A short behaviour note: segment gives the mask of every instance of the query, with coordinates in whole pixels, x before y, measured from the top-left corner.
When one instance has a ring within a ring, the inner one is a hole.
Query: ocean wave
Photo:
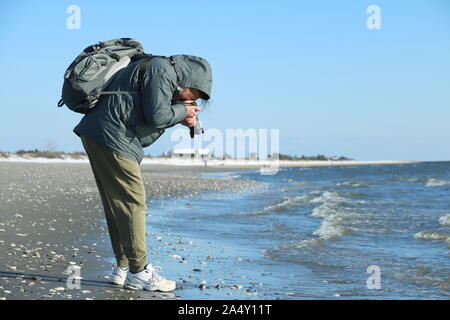
[[[320,270],[328,272],[335,272],[339,269],[347,272],[348,262],[345,258],[345,261],[336,256],[336,252],[335,248],[329,246],[327,241],[317,238],[315,239],[306,239],[296,243],[283,244],[272,248],[262,250],[261,252],[264,257],[275,260],[295,263],[300,264],[306,267],[310,270]],[[346,249],[343,249],[343,254],[346,255]]]
[[[311,196],[307,195],[300,195],[298,196],[289,196],[284,198],[281,202],[269,205],[265,207],[260,211],[252,212],[242,212],[238,214],[240,215],[263,215],[270,214],[278,212],[282,212],[289,208],[298,206],[302,204],[311,198]]]
[[[321,247],[324,245],[322,240],[320,239],[306,239],[308,240],[303,240],[295,246],[298,248],[314,248]]]
[[[336,202],[340,202],[345,200],[347,198],[344,198],[341,194],[334,192],[324,191],[326,192],[322,192],[321,195],[310,200],[310,203],[317,203]]]
[[[313,209],[310,215],[311,217],[323,219],[320,225],[313,233],[313,235],[317,236],[321,239],[327,240],[331,240],[339,236],[349,235],[353,234],[353,226],[357,226],[359,221],[361,220],[360,214],[348,206],[350,203],[364,203],[364,201],[358,200],[352,200],[345,197],[341,194],[334,192],[325,191],[320,195],[310,200],[310,203],[319,203],[321,204]]]
[[[300,203],[302,203],[310,198],[310,196],[306,195],[302,195],[300,196],[286,197],[282,202],[272,205],[270,205],[264,208],[264,211],[268,211],[271,212],[285,209],[286,208],[298,205]]]
[[[439,223],[442,225],[446,226],[449,225],[450,227],[450,214],[448,214],[448,215],[440,217],[439,219]]]
[[[300,254],[299,250],[308,249],[314,249],[316,250],[321,248],[325,248],[324,243],[322,239],[314,238],[316,239],[309,239],[303,240],[298,243],[293,243],[280,245],[269,249],[262,249],[262,255],[268,258],[273,259],[286,260],[286,259],[290,260],[294,260]]]
[[[395,176],[397,177],[392,177],[386,180],[393,181],[401,181],[416,182],[420,182],[428,180],[428,178],[424,177],[419,177],[401,176]]]
[[[264,252],[270,252],[279,251],[283,250],[284,251],[292,249],[314,248],[325,246],[324,245],[324,243],[322,239],[315,238],[313,239],[308,239],[299,241],[301,242],[280,245],[273,248],[264,250]]]
[[[436,178],[429,178],[426,184],[427,187],[438,187],[450,184],[450,181],[438,179]]]
[[[371,185],[371,182],[367,180],[352,180],[348,181],[345,181],[337,184],[336,187],[365,187]]]
[[[325,218],[338,212],[333,204],[323,204],[313,209],[312,212],[310,216],[316,218]]]
[[[370,195],[366,193],[360,192],[349,192],[346,194],[352,197],[356,197],[360,198],[365,197],[369,197]]]
[[[450,236],[450,234],[444,233],[437,231],[423,231],[416,233],[415,236],[414,236],[416,240],[443,240],[447,241],[447,240]]]
[[[350,204],[357,204],[355,203],[363,204],[367,202],[365,200],[361,200],[351,199],[351,198],[355,198],[367,197],[370,195],[365,193],[359,192],[349,192],[345,194],[351,197],[346,197],[340,193],[328,191],[320,192],[310,192],[310,194],[320,194],[320,195],[310,200],[310,203],[330,203],[343,205]]]
[[[338,236],[350,235],[354,233],[353,232],[349,225],[350,225],[349,221],[355,218],[356,214],[348,213],[336,213],[338,214],[333,214],[325,218],[324,219],[318,229],[313,232],[313,235],[320,236],[318,237],[326,240],[330,240]]]

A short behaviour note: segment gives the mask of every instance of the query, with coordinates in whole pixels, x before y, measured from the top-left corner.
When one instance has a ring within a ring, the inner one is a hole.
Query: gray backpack
[[[71,110],[79,113],[86,114],[94,108],[101,94],[109,94],[103,90],[107,87],[115,73],[124,68],[132,61],[153,56],[145,54],[142,46],[140,42],[134,39],[128,38],[119,38],[89,46],[70,64],[64,75],[64,81],[62,91],[62,98],[58,103],[58,107],[62,107],[64,104]]]

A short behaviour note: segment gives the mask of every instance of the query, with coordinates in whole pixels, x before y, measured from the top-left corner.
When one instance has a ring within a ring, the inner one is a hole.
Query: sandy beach
[[[108,284],[108,277],[112,268],[111,260],[112,254],[100,199],[90,167],[88,163],[70,163],[0,162],[0,213],[2,218],[0,222],[0,299],[167,299],[177,299],[176,293],[134,292]],[[240,191],[252,186],[253,182],[202,178],[194,176],[195,172],[203,172],[217,169],[199,167],[195,168],[179,168],[144,164],[141,168],[149,201],[170,197],[182,197],[189,198],[202,190],[231,191]],[[66,285],[68,277],[67,268],[72,265],[81,266],[81,290],[68,289]]]

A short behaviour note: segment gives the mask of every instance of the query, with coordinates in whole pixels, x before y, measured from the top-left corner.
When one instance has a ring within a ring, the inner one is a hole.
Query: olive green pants
[[[113,250],[117,261],[117,265],[121,267],[130,267],[130,271],[134,273],[142,271],[147,263],[146,232],[146,211],[147,211],[145,191],[139,164],[135,161],[128,159],[109,150],[84,136],[80,136],[89,159],[90,163],[101,198],[104,210],[108,228]]]

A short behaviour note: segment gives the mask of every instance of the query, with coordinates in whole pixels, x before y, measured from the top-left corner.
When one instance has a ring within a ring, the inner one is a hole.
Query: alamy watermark
[[[70,265],[66,270],[66,274],[70,275],[69,276],[66,282],[67,289],[81,289],[81,278],[82,280],[81,273],[81,267],[77,265]]]
[[[79,6],[75,5],[69,5],[66,10],[66,13],[69,14],[66,21],[66,25],[67,29],[72,30],[77,30],[81,29],[81,10]]]
[[[366,12],[366,13],[370,15],[367,19],[366,24],[367,28],[370,30],[380,30],[381,28],[381,10],[379,6],[375,5],[371,5],[367,7]]]
[[[253,128],[245,129],[240,128],[221,130],[212,128],[204,131],[204,134],[193,139],[187,134],[185,129],[180,128],[173,131],[171,137],[171,141],[176,142],[170,153],[170,158],[175,159],[184,159],[201,160],[206,164],[212,161],[220,161],[238,164],[260,164],[260,173],[264,175],[273,175],[278,172],[279,162],[279,129],[257,129]]]
[[[375,265],[371,265],[367,267],[366,272],[366,273],[371,274],[367,279],[366,284],[367,288],[371,290],[378,289],[376,290],[381,289],[381,270],[379,266]]]

